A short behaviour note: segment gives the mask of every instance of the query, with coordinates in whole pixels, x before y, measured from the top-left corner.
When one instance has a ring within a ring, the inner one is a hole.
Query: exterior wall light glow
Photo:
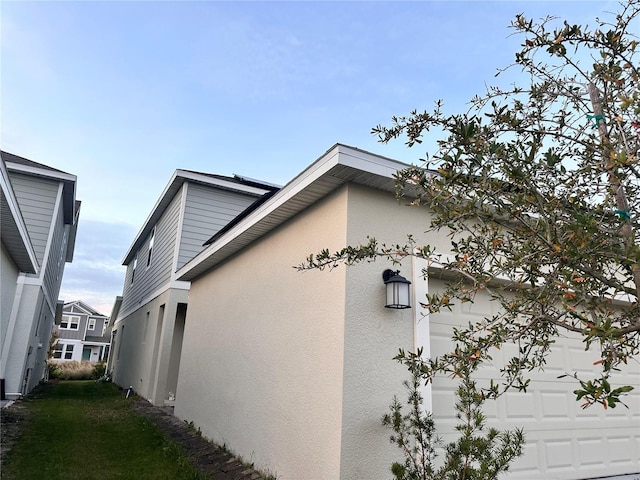
[[[402,309],[411,308],[410,295],[410,286],[411,282],[401,276],[399,271],[395,271],[388,269],[383,272],[383,280],[386,286],[386,301],[385,308]]]

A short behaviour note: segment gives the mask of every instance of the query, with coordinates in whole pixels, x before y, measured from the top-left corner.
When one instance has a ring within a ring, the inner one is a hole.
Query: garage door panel
[[[582,409],[573,392],[580,387],[578,381],[572,377],[557,378],[562,375],[577,372],[579,377],[589,379],[599,375],[599,367],[593,363],[600,359],[599,350],[585,351],[581,336],[567,333],[552,346],[544,371],[527,372],[530,383],[526,393],[510,390],[496,401],[485,403],[489,426],[508,431],[523,426],[526,438],[525,455],[514,463],[505,479],[583,479],[640,472],[640,362],[634,360],[614,374],[611,383],[614,388],[623,385],[635,385],[638,390],[623,398],[629,409],[621,405],[606,410],[599,406]],[[438,355],[451,351],[454,346],[450,339],[453,326],[467,325],[495,311],[495,302],[480,299],[473,304],[454,307],[453,311],[430,315],[430,347],[433,354]],[[454,391],[457,384],[448,378],[439,378],[434,381],[432,389],[434,416],[441,436],[449,441],[455,439]],[[499,369],[518,353],[518,345],[509,344],[492,351],[494,361],[478,370],[475,378],[480,385],[486,386],[490,380],[500,381]],[[436,293],[439,281],[429,282],[429,293]]]

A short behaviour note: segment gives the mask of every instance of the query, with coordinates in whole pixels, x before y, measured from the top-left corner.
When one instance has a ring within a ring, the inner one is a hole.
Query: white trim
[[[179,259],[179,255],[183,230],[184,220],[186,209],[186,205],[187,197],[188,193],[189,183],[186,183],[183,187],[181,191],[182,198],[181,199],[181,206],[178,220],[177,224],[176,241],[174,247],[174,251],[172,260],[171,273],[170,281],[175,281],[177,277],[176,276],[176,272]]]
[[[16,163],[9,161],[5,161],[8,169],[18,172],[44,177],[76,183],[77,179],[77,176],[64,172],[59,171]]]
[[[81,314],[75,314],[63,313],[62,317],[61,324],[58,326],[59,330],[72,331],[80,331],[80,325],[82,318]],[[68,327],[72,324],[72,319],[77,319],[77,328],[72,328]],[[66,316],[68,321],[64,322],[69,326],[63,328],[62,323],[64,321]],[[86,335],[86,330],[85,333]]]
[[[140,298],[138,302],[127,311],[120,310],[112,328],[116,328],[115,325],[122,320],[130,315],[134,312],[143,307],[162,294],[172,289],[189,291],[191,282],[175,280],[171,280],[171,281],[163,285],[149,295]]]
[[[391,179],[397,171],[408,166],[401,162],[342,145],[338,144],[332,148],[287,184],[270,199],[248,215],[232,228],[194,257],[176,273],[176,278],[182,278],[191,279],[189,274],[222,248],[233,242],[240,234],[245,232],[276,211],[306,189],[326,175],[334,179],[343,180],[339,177],[331,177],[329,172],[336,167],[341,166],[353,169],[350,173],[360,172]]]
[[[6,379],[6,368],[12,344],[16,326],[18,314],[20,310],[20,306],[25,284],[22,282],[18,281],[11,312],[8,326],[4,341],[2,345],[2,351],[0,357],[0,378]],[[25,371],[21,370],[19,383],[20,382]],[[21,273],[21,278],[27,274]]]
[[[0,162],[0,186],[6,198],[9,209],[14,220],[20,236],[30,261],[35,271],[35,275],[39,275],[39,263],[29,236],[27,228],[12,187],[4,161]]]
[[[57,225],[56,222],[58,213],[62,213],[63,218],[64,220],[64,212],[59,211],[62,205],[64,184],[59,182],[58,187],[55,204],[53,210],[47,241],[43,258],[42,266],[39,274],[44,283],[44,272],[46,272],[49,260],[49,256],[53,241]],[[62,245],[64,248],[64,240]]]
[[[179,169],[176,169],[174,173],[158,198],[127,251],[122,262],[125,265],[133,253],[134,248],[138,244],[149,227],[150,223],[155,216],[159,216],[159,212],[163,204],[166,205],[162,208],[162,212],[170,202],[169,194],[173,191],[172,198],[185,183],[192,182],[200,183],[226,190],[230,190],[254,195],[258,198],[271,190],[264,188],[252,187],[226,180],[214,178],[209,176]]]
[[[246,193],[255,194],[259,196],[263,195],[268,190],[265,188],[253,187],[222,179],[212,177],[194,172],[177,169],[174,176],[179,176],[185,179],[207,184],[229,190],[233,190]],[[250,180],[257,183],[259,183],[254,180]]]
[[[430,328],[429,313],[428,309],[423,308],[420,304],[425,302],[429,290],[428,286],[427,265],[427,260],[415,255],[411,257],[412,287],[412,298],[414,322],[414,352],[417,352],[418,348],[423,348],[422,358],[427,359],[431,358],[430,341]],[[425,412],[430,412],[433,410],[432,389],[432,383],[420,386],[420,392],[423,398],[423,408]]]

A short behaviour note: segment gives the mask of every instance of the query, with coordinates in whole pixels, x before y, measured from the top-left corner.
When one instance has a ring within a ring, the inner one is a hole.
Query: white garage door
[[[534,372],[528,393],[509,392],[495,402],[486,402],[489,425],[501,429],[524,428],[526,437],[525,454],[513,464],[510,473],[503,478],[511,479],[583,479],[635,473],[640,474],[640,364],[636,358],[618,378],[615,385],[627,384],[635,385],[636,389],[624,399],[628,409],[622,405],[605,410],[599,405],[582,410],[572,391],[579,386],[574,380],[556,378],[566,372],[577,372],[587,378],[594,373],[593,362],[600,358],[597,352],[585,352],[583,343],[577,337],[560,339],[549,359],[545,372]],[[451,311],[430,316],[431,354],[440,354],[451,349],[451,327],[480,319],[498,305],[487,300],[479,300],[472,304],[466,304]],[[432,392],[433,410],[437,426],[444,440],[451,441],[456,421],[453,407],[456,383],[447,377],[434,381]],[[479,374],[483,379],[499,378],[497,367],[517,352],[516,346],[511,345],[495,352],[494,368],[486,368]],[[434,293],[440,284],[435,280],[430,280],[429,290]]]

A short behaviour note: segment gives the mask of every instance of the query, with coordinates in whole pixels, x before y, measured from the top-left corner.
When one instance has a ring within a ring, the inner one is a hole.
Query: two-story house
[[[391,462],[402,461],[402,452],[388,440],[393,432],[381,424],[395,394],[402,403],[408,398],[402,382],[407,378],[407,369],[394,360],[399,348],[409,352],[421,347],[426,358],[452,352],[452,327],[460,328],[496,313],[501,306],[484,290],[473,301],[431,314],[424,307],[426,295],[443,291],[447,276],[439,264],[408,255],[394,263],[385,258],[319,271],[298,272],[294,267],[324,249],[334,253],[350,245],[367,244],[369,236],[388,246],[403,242],[410,233],[417,245],[430,245],[444,254],[450,253],[450,237],[428,228],[433,215],[426,206],[407,206],[396,198],[394,174],[407,164],[338,143],[256,209],[249,210],[206,242],[208,246],[175,273],[178,280],[191,282],[175,408],[177,418],[193,423],[210,440],[226,446],[259,468],[283,478],[302,480],[353,479],[389,479]],[[531,383],[525,392],[511,391],[486,404],[487,425],[502,430],[524,427],[526,438],[524,453],[502,478],[526,480],[606,478],[640,478],[640,394],[634,391],[624,400],[628,407],[582,409],[573,392],[577,382],[564,376],[565,371],[591,375],[602,356],[598,348],[586,350],[582,336],[565,333],[558,335],[544,371],[530,371]],[[432,413],[440,438],[449,443],[459,436],[455,409],[457,381],[443,374],[421,390],[425,408]],[[491,353],[494,359],[475,372],[474,379],[483,384],[500,379],[500,369],[519,354],[519,345],[506,343]],[[390,298],[384,271],[397,270],[411,282],[403,304]],[[631,361],[617,371],[610,385],[639,385],[640,363]]]
[[[5,152],[1,152],[1,241],[0,270],[1,274],[0,305],[0,340],[1,344],[0,375],[2,390],[2,398],[16,398],[29,392],[44,377],[50,337],[56,314],[61,315],[62,307],[57,301],[65,264],[72,261],[80,206],[80,202],[76,200],[76,176],[36,162]]]
[[[84,361],[99,362],[106,361],[108,357],[110,339],[109,318],[94,309],[82,301],[74,301],[64,304],[61,321],[55,328],[56,341],[53,347],[53,359],[59,361]]]
[[[203,249],[204,242],[251,205],[278,190],[276,186],[237,176],[231,177],[184,170],[176,170],[132,243],[123,260],[126,270],[122,296],[117,297],[111,316],[112,333],[111,352],[107,368],[112,373],[114,382],[124,387],[133,387],[136,392],[156,405],[162,404],[176,394],[177,383],[190,283],[176,280],[175,272]]]

